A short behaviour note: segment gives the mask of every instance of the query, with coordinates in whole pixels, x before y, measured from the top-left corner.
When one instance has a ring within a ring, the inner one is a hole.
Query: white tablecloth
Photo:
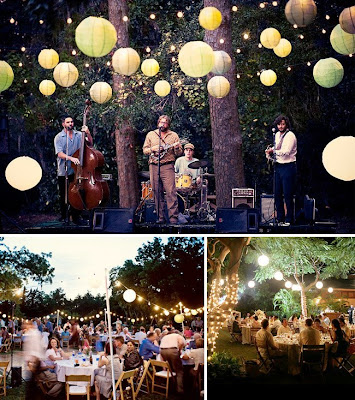
[[[83,367],[85,366],[74,367],[74,364],[72,360],[58,360],[56,362],[55,373],[56,371],[58,381],[63,382],[65,382],[65,376],[68,375],[90,375],[91,377],[91,387],[94,383],[94,372],[95,368],[91,363],[89,366]],[[85,382],[78,382],[77,385],[85,385]]]
[[[247,326],[241,326],[242,334],[242,344],[250,344],[251,342],[251,328]]]

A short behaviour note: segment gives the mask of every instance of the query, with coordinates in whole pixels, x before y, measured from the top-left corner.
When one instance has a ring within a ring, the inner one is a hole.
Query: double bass
[[[104,165],[104,158],[101,152],[88,145],[86,140],[86,134],[82,131],[81,146],[73,155],[73,157],[78,158],[81,164],[77,165],[73,164],[74,174],[75,176],[73,182],[70,183],[69,188],[68,199],[71,206],[78,210],[89,210],[99,206],[105,205],[109,198],[109,193],[110,195],[108,184],[102,177],[101,172]],[[83,119],[83,125],[86,125],[87,115],[91,106],[91,102],[86,100]]]

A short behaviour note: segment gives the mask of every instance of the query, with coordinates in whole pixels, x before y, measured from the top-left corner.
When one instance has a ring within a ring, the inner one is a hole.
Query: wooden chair
[[[17,345],[21,350],[22,346],[22,335],[20,336],[14,336],[13,339],[13,343],[15,349]]]
[[[239,330],[234,332],[233,327],[234,326],[228,325],[228,330],[232,338],[232,343],[233,341],[242,343],[242,332],[239,327]]]
[[[6,353],[10,350],[11,346],[12,342],[11,344],[11,339],[9,338],[7,338],[1,346],[0,348],[0,352],[6,352]]]
[[[325,355],[325,345],[303,345],[301,351],[301,376],[304,376],[306,370],[308,371],[307,376],[314,375],[321,375],[323,378],[323,371]]]
[[[164,389],[165,391],[165,397],[168,398],[169,384],[170,378],[174,378],[176,375],[176,373],[171,371],[169,363],[165,361],[158,361],[153,359],[149,361],[153,369],[152,378],[152,393],[160,394],[164,395],[164,393],[159,389]],[[159,383],[156,382],[158,377]]]
[[[198,390],[199,396],[201,396],[201,393],[204,389],[204,364],[202,363],[201,362],[198,366],[198,370],[197,372],[195,384]]]
[[[256,334],[260,329],[261,328],[250,328],[251,343],[249,344],[253,345],[255,344],[255,340]]]
[[[6,396],[6,376],[7,370],[9,363],[9,361],[3,362],[4,361],[0,362],[0,396]]]
[[[65,347],[69,348],[69,336],[65,336],[63,337],[62,338],[62,345],[63,349]]]
[[[137,369],[122,372],[116,383],[114,390],[119,390],[120,395],[119,399],[122,400],[127,399],[127,395],[126,398],[124,392],[127,392],[126,388],[124,389],[123,390],[122,384],[124,380],[127,380],[130,386],[130,399],[135,400],[136,398],[136,393],[134,389],[134,378],[138,373],[138,368],[135,368]],[[113,400],[113,391],[110,396],[109,400]]]
[[[340,371],[345,371],[350,374],[349,375],[353,376],[353,373],[355,369],[355,366],[350,362],[350,358],[355,354],[355,339],[350,339],[349,347],[348,348],[346,353],[339,361],[336,357],[335,360],[336,364],[337,362],[337,369]]]
[[[66,375],[65,377],[66,395],[66,399],[69,400],[70,396],[77,395],[83,396],[85,395],[87,396],[87,400],[90,400],[90,388],[91,376],[89,375]],[[75,384],[77,382],[87,382],[85,386],[79,386]],[[69,382],[73,382],[72,386]]]
[[[152,376],[149,370],[151,360],[146,361],[146,360],[143,361],[142,372],[140,376],[138,373],[138,378],[135,392],[135,396],[137,397],[140,390],[144,393],[149,394],[150,392],[149,382],[148,377],[152,382]]]

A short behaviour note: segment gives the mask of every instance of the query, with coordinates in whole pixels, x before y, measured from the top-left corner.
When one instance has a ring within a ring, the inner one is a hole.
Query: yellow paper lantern
[[[299,27],[304,27],[312,23],[316,16],[317,12],[317,6],[313,0],[289,0],[285,7],[285,14],[287,19],[292,25],[296,25]]]
[[[55,92],[56,88],[55,83],[51,80],[42,80],[39,86],[39,90],[43,95],[48,96],[52,95]]]
[[[117,41],[117,33],[115,28],[110,21],[103,18],[90,16],[81,22],[76,29],[75,34],[75,40],[78,47],[85,55],[92,57],[101,57],[107,55],[114,47]]]
[[[177,323],[183,323],[184,319],[184,315],[182,314],[176,314],[174,317],[174,321]]]
[[[223,76],[213,76],[209,81],[207,85],[207,89],[210,95],[217,98],[222,98],[228,95],[228,94],[230,90],[230,84],[228,80]]]
[[[52,69],[58,64],[59,60],[59,56],[57,52],[53,49],[44,49],[39,53],[38,57],[38,61],[41,67],[47,69]]]
[[[4,91],[10,87],[12,83],[14,78],[14,74],[12,68],[8,63],[4,61],[0,61],[0,92]]]
[[[281,35],[279,31],[277,29],[273,28],[268,28],[264,30],[263,30],[260,36],[260,43],[265,47],[269,49],[276,47],[279,43],[281,39]]]
[[[342,29],[347,33],[351,34],[355,34],[355,6],[350,6],[352,7],[345,8],[341,13],[339,17],[339,22]]]
[[[156,75],[159,71],[159,63],[154,59],[147,59],[143,61],[141,65],[141,69],[144,75],[151,77]]]
[[[273,49],[274,53],[281,58],[286,57],[290,54],[292,50],[292,46],[290,42],[286,39],[285,38],[281,38],[279,44],[275,47]]]
[[[78,78],[79,74],[77,68],[72,63],[66,62],[60,62],[55,68],[53,72],[53,75],[54,79],[58,85],[65,87],[69,87],[75,84]]]
[[[323,165],[329,174],[338,179],[345,181],[351,181],[355,179],[355,137],[351,136],[340,136],[327,144],[323,151],[322,155],[322,159]]]
[[[5,176],[8,183],[13,187],[18,190],[23,191],[28,190],[36,186],[40,181],[42,177],[42,169],[37,161],[29,157],[25,156],[21,156],[11,161],[8,165],[5,171]]]
[[[276,74],[273,70],[269,69],[270,70],[264,70],[260,75],[260,82],[266,86],[270,86],[274,85],[277,79],[277,75]]]
[[[217,29],[220,25],[222,21],[222,15],[220,11],[217,8],[213,7],[205,7],[200,11],[199,18],[199,22],[201,26],[205,29],[209,30],[213,30]]]
[[[169,82],[165,80],[160,80],[156,82],[154,86],[154,90],[157,95],[161,97],[163,97],[167,96],[170,92],[171,90],[171,86]]]
[[[340,54],[347,55],[351,54],[355,52],[355,34],[350,34],[346,32],[341,28],[340,23],[333,28],[333,29],[330,36],[330,42],[333,48],[336,52]]]
[[[178,56],[178,62],[181,69],[186,75],[193,77],[201,77],[206,75],[212,70],[214,63],[214,53],[211,47],[207,43],[200,41],[193,41],[185,44],[181,49]]]
[[[231,69],[232,62],[231,58],[227,52],[223,51],[214,51],[214,64],[211,72],[212,72],[217,75],[222,75],[229,71],[230,67]]]
[[[335,59],[330,57],[331,58],[322,59],[318,61],[315,65],[313,69],[313,76],[317,84],[325,88],[331,88],[339,84],[343,78],[344,74],[344,70],[342,65],[339,61]]]
[[[112,65],[115,71],[120,74],[129,76],[135,73],[139,67],[140,63],[140,57],[138,53],[134,49],[130,48],[120,48],[113,54],[112,61]]]
[[[90,91],[90,95],[93,101],[97,103],[101,104],[105,103],[111,99],[112,95],[112,89],[110,85],[108,83],[104,82],[96,82],[91,86]]]

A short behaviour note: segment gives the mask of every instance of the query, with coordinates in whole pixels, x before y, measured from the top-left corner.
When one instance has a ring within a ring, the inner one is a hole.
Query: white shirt
[[[296,137],[292,131],[288,131],[282,135],[278,130],[275,136],[275,148],[277,149],[282,136],[284,137],[280,150],[274,150],[276,157],[276,162],[282,164],[288,163],[296,161],[297,147],[297,141]]]
[[[184,338],[180,335],[176,333],[169,333],[164,336],[161,341],[160,346],[161,349],[168,348],[175,348],[173,347],[180,348],[181,346],[185,346],[186,343]]]
[[[140,341],[138,342],[141,344],[143,339],[145,339],[147,335],[146,334],[145,332],[141,331],[137,332],[135,335],[135,339]]]

